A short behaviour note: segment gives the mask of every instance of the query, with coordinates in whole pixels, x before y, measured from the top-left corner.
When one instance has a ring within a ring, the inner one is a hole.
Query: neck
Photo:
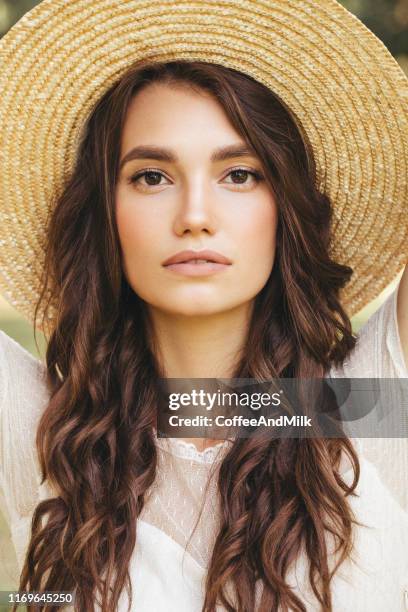
[[[232,376],[243,350],[252,309],[251,304],[246,304],[224,312],[203,316],[191,316],[179,315],[150,308],[149,313],[149,318],[153,332],[156,356],[159,362],[164,377],[171,378],[227,378]]]

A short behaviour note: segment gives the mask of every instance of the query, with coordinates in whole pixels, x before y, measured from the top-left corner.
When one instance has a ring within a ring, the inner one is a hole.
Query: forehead
[[[175,84],[153,83],[145,87],[135,95],[128,108],[122,136],[123,149],[138,144],[167,144],[171,146],[197,142],[203,146],[211,142],[217,145],[242,140],[231,123],[224,109],[211,93],[193,88],[187,84],[179,83]]]

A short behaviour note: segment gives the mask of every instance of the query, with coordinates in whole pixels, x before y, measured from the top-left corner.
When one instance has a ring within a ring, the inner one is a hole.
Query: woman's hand
[[[401,278],[398,292],[397,307],[397,313],[399,333],[406,364],[408,369],[408,264],[407,264]]]

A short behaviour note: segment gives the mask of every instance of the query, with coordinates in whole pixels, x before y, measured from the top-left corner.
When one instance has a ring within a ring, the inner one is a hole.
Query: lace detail
[[[232,441],[226,440],[209,447],[202,451],[199,451],[193,443],[190,443],[178,438],[160,438],[156,436],[156,444],[163,450],[169,452],[174,456],[182,459],[186,459],[198,462],[198,463],[211,464],[222,459],[225,454],[223,450],[227,450]]]
[[[225,443],[218,445],[211,453],[198,451],[193,444],[175,438],[159,438],[157,442],[157,464],[156,477],[152,485],[146,493],[145,504],[139,518],[162,531],[190,554],[201,567],[207,567],[210,560],[217,533],[219,529],[220,511],[217,491],[218,471],[221,464],[216,456],[217,451],[223,455]],[[188,456],[181,457],[177,455],[178,450],[186,455],[190,453],[195,457],[193,459]],[[210,462],[213,456],[214,462]]]

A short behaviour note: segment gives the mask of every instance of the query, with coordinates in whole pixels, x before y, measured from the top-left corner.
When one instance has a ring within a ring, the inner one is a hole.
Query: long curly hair
[[[270,90],[247,75],[222,66],[200,62],[175,62],[134,65],[96,104],[84,128],[74,168],[54,206],[47,227],[46,264],[36,320],[41,306],[46,317],[52,303],[56,313],[47,338],[46,365],[50,398],[38,426],[36,441],[43,480],[52,486],[56,496],[39,502],[33,513],[31,536],[20,580],[20,591],[76,591],[75,610],[91,612],[98,597],[102,612],[115,610],[124,587],[133,600],[128,566],[137,538],[137,519],[143,507],[146,492],[155,480],[157,458],[154,429],[158,396],[157,381],[161,373],[148,340],[145,306],[124,277],[114,206],[121,136],[128,105],[137,92],[152,82],[182,83],[210,93],[221,104],[234,128],[257,153],[279,210],[276,253],[272,274],[255,300],[246,342],[233,376],[264,381],[273,378],[322,378],[332,365],[340,365],[355,344],[350,321],[340,302],[339,293],[351,277],[352,269],[331,259],[332,204],[318,189],[312,149],[291,111]],[[220,603],[230,612],[267,612],[274,610],[306,612],[306,607],[287,582],[288,570],[303,549],[308,560],[310,585],[324,612],[332,611],[331,580],[338,566],[352,553],[355,520],[347,496],[354,495],[359,476],[359,461],[348,438],[319,438],[303,439],[236,439],[221,464],[217,486],[221,502],[221,524],[208,570],[203,612],[214,612]],[[343,454],[350,458],[354,477],[350,486],[342,479],[339,467]],[[332,568],[327,536],[334,539],[337,557]],[[29,610],[54,610],[54,606],[31,605]],[[257,604],[257,588],[260,583],[263,591]]]

